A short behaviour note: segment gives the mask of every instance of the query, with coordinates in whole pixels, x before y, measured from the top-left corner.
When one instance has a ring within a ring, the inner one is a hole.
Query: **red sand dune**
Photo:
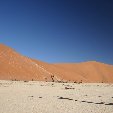
[[[0,44],[0,79],[9,80],[33,80],[31,79],[35,80],[52,81],[52,80],[57,81],[69,81],[74,82],[74,81],[78,82],[82,81],[83,82],[104,82],[113,83],[113,66],[111,65],[106,64],[93,61],[86,62],[82,63],[71,63],[55,64],[51,64],[37,60],[28,58],[28,57],[23,56],[16,52],[12,49],[2,44]],[[54,77],[51,77],[52,76]]]

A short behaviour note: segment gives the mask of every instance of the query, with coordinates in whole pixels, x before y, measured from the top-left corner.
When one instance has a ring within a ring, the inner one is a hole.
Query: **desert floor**
[[[59,83],[45,82],[31,81],[27,82],[23,81],[8,81],[0,80],[0,113],[113,113],[113,84],[91,83],[84,83],[80,84],[72,83]]]

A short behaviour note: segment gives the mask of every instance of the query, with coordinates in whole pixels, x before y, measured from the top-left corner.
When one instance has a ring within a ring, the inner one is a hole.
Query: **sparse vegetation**
[[[25,80],[24,80],[24,82],[30,82]]]
[[[74,81],[74,83],[77,83],[77,81]]]
[[[52,82],[54,82],[54,75],[51,75]]]

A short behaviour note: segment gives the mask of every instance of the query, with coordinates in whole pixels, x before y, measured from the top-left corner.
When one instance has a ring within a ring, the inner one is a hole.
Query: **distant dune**
[[[101,63],[94,61],[85,62],[81,63],[67,63],[51,64],[37,60],[33,59],[23,56],[12,49],[2,44],[0,44],[0,79],[3,80],[32,80],[49,81],[53,81],[76,82],[100,82],[109,83],[113,83],[113,65],[109,65],[107,64]]]

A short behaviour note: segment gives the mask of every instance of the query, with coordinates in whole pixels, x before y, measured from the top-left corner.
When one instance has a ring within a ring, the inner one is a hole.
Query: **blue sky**
[[[0,0],[0,43],[2,43],[13,48],[18,52],[26,56],[48,62],[52,63],[61,62],[79,62],[90,61],[94,60],[110,64],[113,64],[113,0]]]

